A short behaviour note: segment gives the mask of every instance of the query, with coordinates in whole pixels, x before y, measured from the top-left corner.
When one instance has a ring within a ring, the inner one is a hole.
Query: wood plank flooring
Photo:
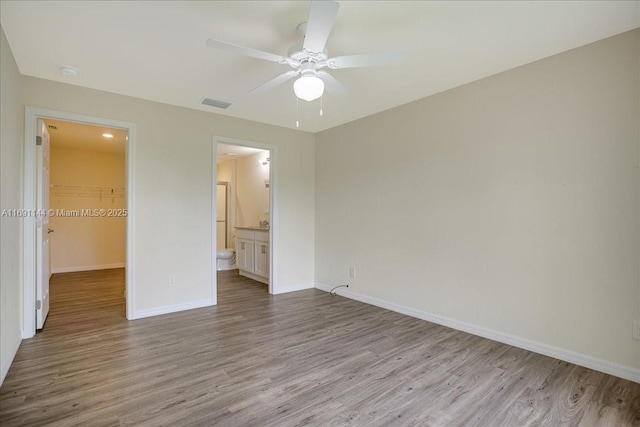
[[[51,310],[44,330],[31,339],[24,341],[0,391],[0,426],[361,426],[640,426],[640,385],[625,380],[396,313],[315,290],[270,296],[265,285],[239,276],[236,271],[220,273],[218,306],[133,321],[125,320],[123,269],[54,275],[51,285]]]

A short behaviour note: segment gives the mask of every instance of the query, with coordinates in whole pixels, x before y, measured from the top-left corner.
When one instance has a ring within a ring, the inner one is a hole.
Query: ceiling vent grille
[[[230,102],[225,101],[211,98],[205,98],[202,102],[202,104],[218,108],[225,109],[226,109],[233,104]]]

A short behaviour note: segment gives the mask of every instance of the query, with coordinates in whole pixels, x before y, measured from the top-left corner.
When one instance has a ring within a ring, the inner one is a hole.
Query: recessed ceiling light
[[[225,154],[225,155],[230,156],[237,156],[237,154],[235,153],[228,152],[226,153]]]
[[[77,76],[79,72],[80,71],[76,68],[71,66],[60,66],[59,68],[62,74],[63,74],[67,76]]]
[[[113,135],[109,133],[103,133],[102,136],[106,138],[113,138]]]

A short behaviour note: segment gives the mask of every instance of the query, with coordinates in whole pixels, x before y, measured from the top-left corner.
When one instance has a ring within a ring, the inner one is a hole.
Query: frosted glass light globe
[[[297,97],[306,101],[312,101],[322,96],[324,89],[324,83],[321,79],[316,76],[312,75],[309,75],[301,77],[294,82],[294,91]]]

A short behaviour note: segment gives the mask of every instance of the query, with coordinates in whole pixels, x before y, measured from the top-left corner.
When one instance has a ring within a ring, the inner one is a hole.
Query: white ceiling
[[[127,131],[120,129],[114,129],[71,122],[46,119],[44,123],[48,126],[48,130],[50,137],[51,148],[62,148],[79,150],[105,152],[106,153],[124,155],[127,138]],[[104,132],[113,135],[113,138],[107,138],[103,136]]]
[[[287,66],[209,49],[204,43],[210,38],[285,55],[289,47],[300,40],[294,28],[308,18],[309,1],[50,1],[0,1],[0,21],[22,74],[292,128],[296,121],[296,102],[291,81],[267,93],[249,96],[249,90],[288,70]],[[319,117],[319,102],[300,101],[300,129],[311,132],[320,131],[567,50],[638,27],[640,23],[640,9],[638,1],[394,1],[343,1],[327,45],[331,56],[399,50],[408,50],[411,56],[407,65],[395,67],[331,70],[332,74],[348,87],[350,93],[341,97],[324,96],[324,117]],[[234,102],[228,110],[222,110],[199,104],[205,96]],[[77,77],[63,76],[58,69],[60,65],[71,65],[81,70]]]

